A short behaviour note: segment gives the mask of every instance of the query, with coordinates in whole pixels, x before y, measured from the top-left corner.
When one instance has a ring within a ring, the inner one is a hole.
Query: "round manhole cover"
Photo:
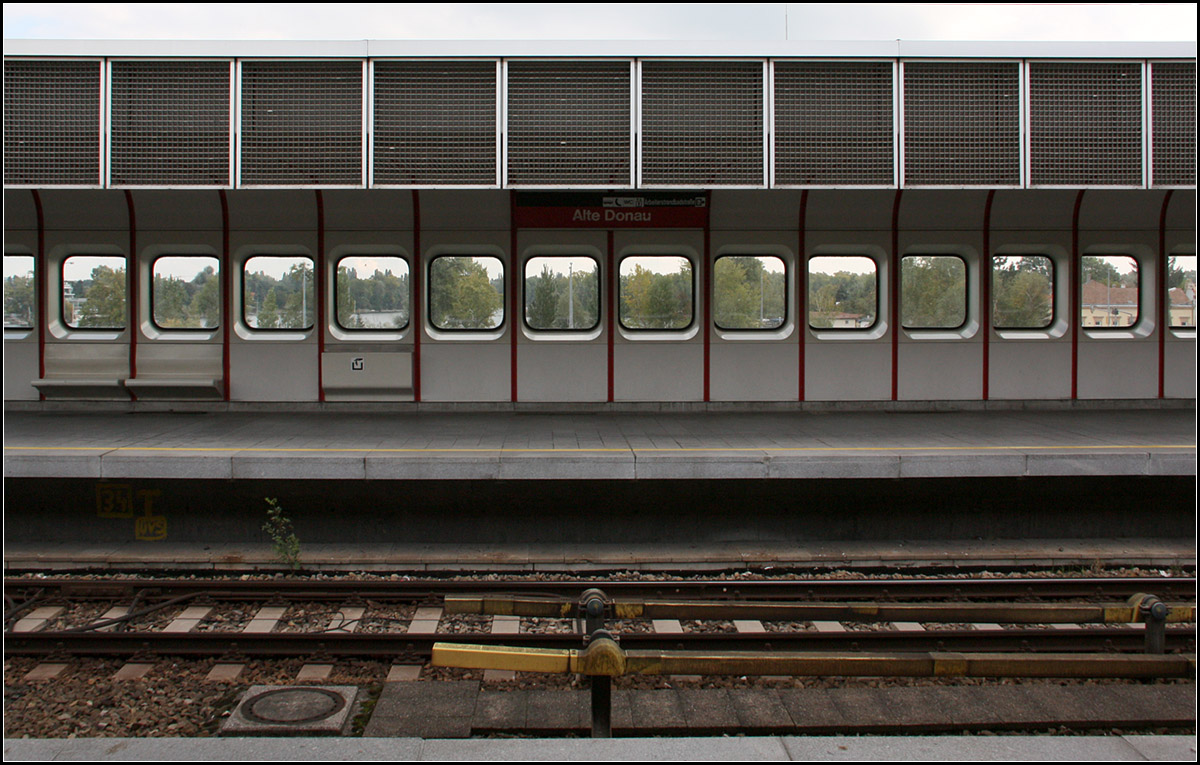
[[[298,689],[281,689],[265,692],[252,699],[243,707],[242,714],[247,718],[256,722],[276,724],[303,724],[319,722],[339,712],[345,705],[345,699],[339,694],[321,688],[302,688]]]

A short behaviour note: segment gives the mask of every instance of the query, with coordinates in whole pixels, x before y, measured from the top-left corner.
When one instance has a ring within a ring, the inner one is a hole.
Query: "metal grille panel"
[[[309,62],[247,62],[242,65],[241,183],[251,185],[362,184],[362,65],[360,61],[342,62],[331,61]]]
[[[1196,185],[1197,111],[1197,92],[1196,63],[1152,63],[1152,111],[1153,185]]]
[[[5,60],[4,65],[4,174],[5,184],[94,185],[100,184],[100,61]]]
[[[374,70],[374,183],[405,185],[493,185],[497,183],[496,130],[496,66],[493,61],[478,62],[376,62]]]
[[[1013,63],[908,62],[904,64],[904,181],[906,185],[1020,185],[1019,65]]]
[[[1140,185],[1142,181],[1142,118],[1141,65],[1136,63],[1047,63],[1030,63],[1030,179],[1032,185]]]
[[[775,183],[781,185],[890,185],[894,182],[893,69],[891,62],[780,62],[775,65],[774,89],[775,119]]]
[[[524,62],[508,64],[508,182],[513,184],[578,185],[629,185],[631,181],[630,150],[631,143],[630,66],[625,62],[587,62],[541,63]]]
[[[114,62],[111,71],[111,180],[113,184],[162,185],[228,185],[230,150],[229,136],[230,76],[229,62]]]
[[[642,181],[651,185],[763,185],[763,97],[762,64],[754,62],[706,63],[686,62],[645,62],[642,71]]]

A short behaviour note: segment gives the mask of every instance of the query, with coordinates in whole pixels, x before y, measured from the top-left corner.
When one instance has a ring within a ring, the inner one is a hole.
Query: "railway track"
[[[444,603],[472,592],[491,599],[517,597],[554,603],[579,597],[581,583],[492,581],[204,580],[87,580],[26,577],[5,580],[5,656],[131,656],[151,654],[187,657],[318,656],[424,661],[437,641],[538,648],[576,648],[585,632],[582,619],[457,616],[444,613]],[[866,612],[839,619],[836,607],[819,618],[775,620],[719,618],[721,608],[752,602],[767,604],[807,603],[813,605],[868,601],[875,606],[922,604],[976,606],[1032,605],[1120,603],[1137,593],[1153,593],[1168,602],[1194,603],[1195,578],[955,579],[760,581],[693,580],[666,582],[587,581],[615,600],[656,599],[686,610],[689,603],[704,601],[719,613],[693,619],[611,619],[606,624],[627,650],[780,651],[1145,651],[1146,630],[1132,625],[1073,624],[1064,626],[994,622],[969,624],[870,618]],[[1195,630],[1193,622],[1171,625],[1165,632],[1166,651],[1194,651]]]

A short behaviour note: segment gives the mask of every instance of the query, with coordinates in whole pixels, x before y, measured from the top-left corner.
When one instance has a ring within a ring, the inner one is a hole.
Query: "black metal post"
[[[611,711],[611,677],[605,676],[591,676],[591,707],[592,713],[591,734],[592,738],[612,738]]]

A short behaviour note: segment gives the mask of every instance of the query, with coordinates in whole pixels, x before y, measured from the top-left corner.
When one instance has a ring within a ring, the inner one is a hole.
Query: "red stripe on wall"
[[[221,266],[225,284],[222,296],[223,329],[222,334],[222,362],[224,386],[224,401],[231,401],[231,325],[233,321],[231,314],[231,298],[234,287],[234,275],[230,257],[230,220],[227,194],[225,189],[218,190],[221,207],[222,223],[222,243]]]
[[[796,316],[798,332],[798,401],[804,402],[805,398],[806,369],[805,365],[806,337],[808,329],[807,304],[806,224],[808,190],[803,190],[801,196],[798,223],[797,298]]]
[[[140,273],[138,269],[137,227],[134,201],[130,189],[124,192],[128,210],[129,242],[130,250],[129,265],[127,269],[127,274],[129,297],[127,301],[128,319],[130,330],[130,378],[137,378],[137,343],[139,331],[138,314]],[[138,396],[132,391],[128,391],[132,400],[136,401]]]
[[[1158,398],[1165,398],[1165,339],[1169,324],[1168,259],[1166,249],[1166,225],[1168,208],[1174,190],[1168,190],[1165,195],[1160,213],[1159,224],[1159,265],[1158,292],[1159,317],[1157,330],[1159,347],[1158,362]]]
[[[1079,223],[1081,207],[1085,190],[1080,190],[1077,195],[1072,216],[1072,242],[1070,272],[1070,280],[1071,298],[1070,303],[1072,335],[1071,399],[1078,399],[1078,354],[1080,323],[1081,266],[1079,248]]]
[[[995,190],[990,190],[986,200],[983,227],[983,253],[981,267],[981,328],[983,339],[982,400],[989,401],[990,369],[991,298],[991,278],[993,271],[990,248],[990,238],[991,216]]]
[[[326,297],[324,288],[325,276],[325,214],[322,190],[316,190],[315,195],[317,214],[317,259],[314,277],[314,293],[316,304],[317,321],[318,355],[317,371],[318,399],[321,403],[325,401],[325,393],[323,385],[323,366],[322,362],[325,345],[325,311]]]
[[[607,233],[607,268],[606,307],[607,359],[607,402],[614,403],[615,381],[615,334],[614,295],[616,279],[615,274],[615,260],[614,231],[610,229]]]
[[[423,282],[423,274],[421,264],[421,224],[419,191],[414,189],[412,195],[413,237],[413,260],[410,278],[410,297],[412,304],[413,348],[412,369],[414,402],[421,402],[421,358],[422,312],[420,300]]]
[[[892,381],[891,400],[898,400],[898,357],[900,326],[899,319],[899,304],[900,272],[898,250],[899,214],[903,191],[898,189],[895,196],[892,215],[891,240],[891,322],[892,350],[891,356],[892,366]]]
[[[39,192],[34,188],[31,192],[36,214],[37,236],[37,247],[35,271],[35,293],[37,297],[38,313],[38,353],[39,379],[45,379],[45,355],[47,319],[46,308],[48,292],[48,285],[46,273],[44,212]],[[39,391],[39,400],[45,400],[45,395]]]

